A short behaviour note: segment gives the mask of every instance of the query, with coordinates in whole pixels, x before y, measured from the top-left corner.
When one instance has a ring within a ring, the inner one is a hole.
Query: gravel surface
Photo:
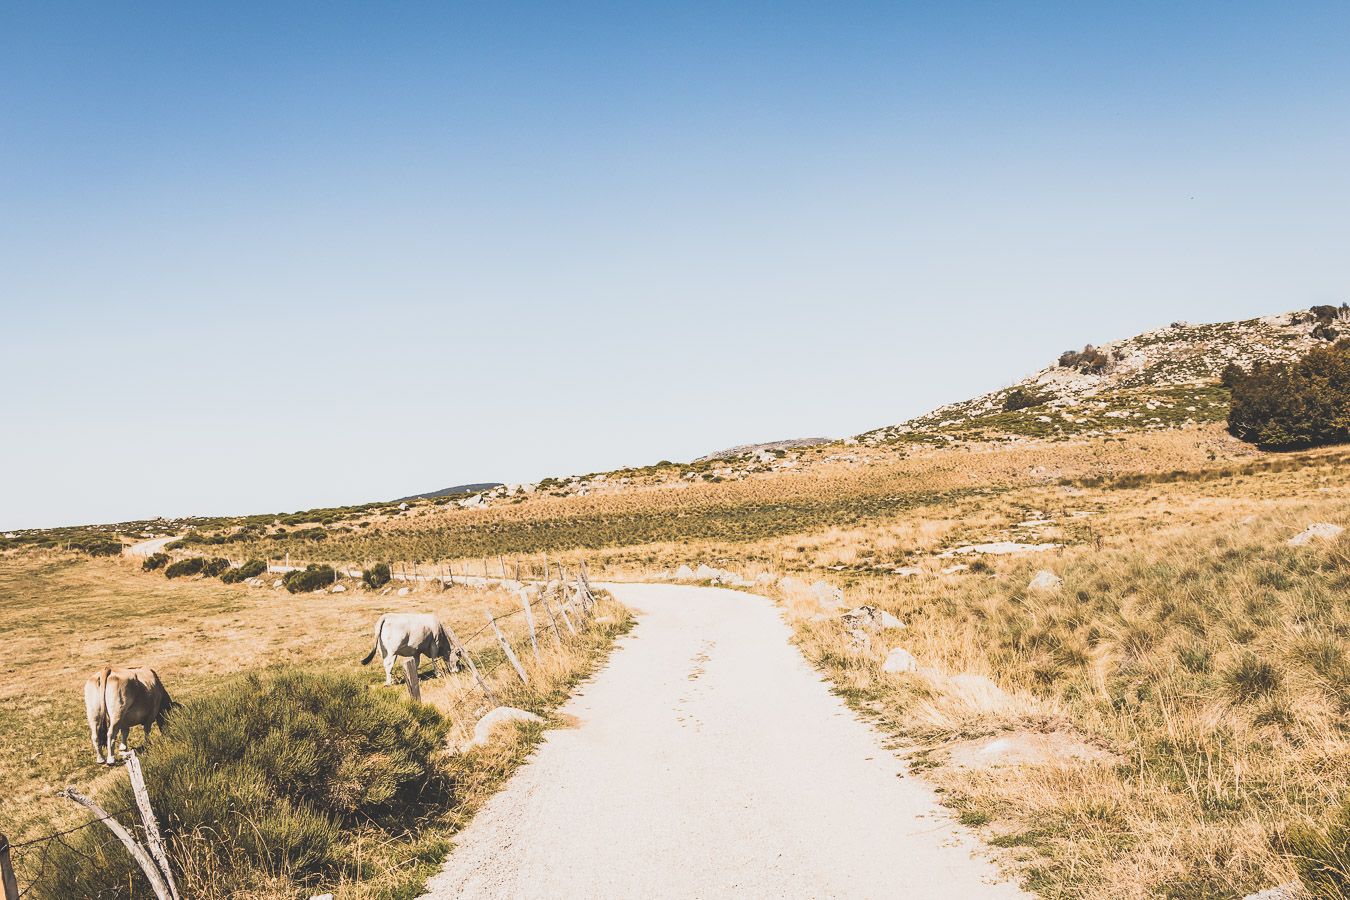
[[[881,745],[880,736],[853,715],[789,642],[790,632],[770,600],[736,591],[675,585],[607,585],[614,595],[639,613],[639,623],[601,672],[562,709],[581,721],[576,728],[552,730],[532,761],[520,769],[465,830],[425,898],[722,897],[800,897],[1009,898],[1026,896],[978,855],[979,842],[938,806],[931,791]]]

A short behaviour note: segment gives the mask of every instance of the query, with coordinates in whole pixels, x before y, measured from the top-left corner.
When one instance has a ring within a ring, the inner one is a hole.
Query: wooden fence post
[[[19,900],[19,891],[10,856],[10,845],[8,839],[4,834],[0,832],[0,887],[3,891],[3,900]]]
[[[164,847],[156,818],[153,811],[138,756],[135,750],[130,750],[126,764],[136,802],[146,834],[146,843],[151,854],[161,871],[173,900],[180,898],[167,854]]]
[[[560,599],[559,604],[559,611],[567,628],[572,636],[576,636],[578,633],[567,613],[565,604]]]
[[[524,684],[529,684],[528,677],[515,654],[509,643],[500,629],[490,611],[485,608],[484,612],[507,658]]]
[[[563,646],[557,622],[550,605],[547,596],[541,596],[541,604],[549,618],[553,636],[557,650],[561,650]]]
[[[447,635],[467,663],[476,682],[489,700],[496,705],[501,705],[481,675],[468,649],[458,638],[450,626],[445,625]]]
[[[536,627],[527,591],[522,588],[519,593],[523,607],[528,628],[533,653],[536,663],[541,662],[536,635]]]
[[[420,679],[417,664],[415,659],[411,657],[405,657],[403,660],[403,667],[405,672],[407,687],[411,699],[417,702],[421,702],[420,687]]]
[[[126,829],[94,801],[72,788],[67,788],[59,794],[85,807],[107,826],[110,830],[123,844],[142,870],[159,900],[173,900],[161,873],[155,863],[141,846]]]

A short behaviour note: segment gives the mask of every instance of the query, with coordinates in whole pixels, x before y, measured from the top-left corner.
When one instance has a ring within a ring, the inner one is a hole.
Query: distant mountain
[[[487,482],[458,485],[430,492],[399,498],[400,501],[405,501],[421,499],[431,499],[450,496],[467,495],[502,487],[503,483],[495,482]]]
[[[1229,407],[1227,390],[1219,386],[1220,375],[1229,364],[1248,369],[1255,363],[1292,360],[1350,330],[1350,308],[1317,307],[1255,319],[1199,325],[1180,322],[1126,339],[1065,351],[1058,360],[1019,382],[966,401],[949,404],[901,424],[883,427],[857,436],[864,445],[903,442],[942,443],[953,441],[1083,436],[1188,425],[1225,419]]]

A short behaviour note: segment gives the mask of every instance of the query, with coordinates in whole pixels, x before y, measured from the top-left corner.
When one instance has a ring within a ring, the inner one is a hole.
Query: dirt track
[[[789,643],[790,632],[769,600],[731,590],[667,585],[609,585],[610,590],[639,613],[639,625],[606,666],[563,710],[581,720],[575,729],[553,730],[533,760],[517,772],[468,827],[425,897],[795,897],[1012,898],[1026,895],[1000,879],[990,861],[973,856],[979,843],[940,808],[927,786],[908,776],[874,731],[857,720]]]

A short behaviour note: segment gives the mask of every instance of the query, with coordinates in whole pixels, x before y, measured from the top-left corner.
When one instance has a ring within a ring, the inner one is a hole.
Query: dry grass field
[[[519,554],[527,567],[539,552],[587,558],[594,571],[616,578],[649,578],[687,564],[826,580],[843,588],[848,607],[868,603],[900,616],[908,628],[875,636],[870,649],[854,653],[837,615],[805,592],[777,590],[805,652],[858,709],[888,731],[969,824],[981,826],[1032,888],[1047,897],[1232,897],[1298,877],[1298,858],[1314,849],[1350,786],[1350,644],[1350,545],[1344,540],[1290,547],[1286,540],[1314,521],[1350,524],[1345,450],[1262,456],[1212,426],[1080,440],[963,446],[876,457],[869,463],[822,462],[803,471],[573,498],[541,498],[488,510],[438,510],[366,533],[339,534],[313,549],[330,560],[401,559],[479,569],[482,554]],[[970,763],[971,751],[1008,736],[1043,748],[1034,762],[995,768]],[[942,556],[963,545],[1003,541],[1062,545],[1046,553]],[[920,671],[892,676],[879,667],[896,645],[913,653]],[[1037,571],[1052,570],[1064,583],[1044,592],[1027,588]]]
[[[800,469],[723,479],[652,480],[581,496],[534,496],[484,509],[424,506],[330,529],[323,540],[254,535],[228,545],[228,555],[365,564],[385,560],[409,572],[541,571],[546,560],[587,561],[595,577],[644,580],[703,563],[770,580],[805,654],[831,678],[840,694],[887,733],[968,824],[981,828],[1032,890],[1053,898],[1235,897],[1308,874],[1307,857],[1336,860],[1336,814],[1350,787],[1350,542],[1345,538],[1292,547],[1287,540],[1314,521],[1350,525],[1345,449],[1263,455],[1206,425],[1072,440],[891,448],[812,448]],[[122,561],[30,552],[9,556],[0,570],[0,609],[13,653],[3,676],[4,788],[23,798],[22,831],[35,831],[65,821],[48,792],[65,777],[94,780],[76,690],[88,670],[105,658],[153,663],[180,692],[229,672],[282,660],[350,666],[368,650],[370,623],[380,611],[406,605],[385,594],[303,595],[141,574]],[[821,578],[843,589],[846,607],[868,604],[897,615],[907,627],[870,635],[870,646],[854,648],[837,609],[803,587]],[[461,588],[414,598],[466,631],[478,627],[482,599],[506,609],[512,596]],[[1056,546],[1043,552],[1003,555],[953,552],[964,546],[999,542]],[[428,682],[427,699],[450,711],[465,700],[464,683]],[[886,674],[881,663],[895,646],[914,655],[917,671]],[[1003,741],[1033,749],[1025,758],[989,756]],[[1063,580],[1045,590],[1028,586],[1042,569]],[[510,765],[486,766],[483,796]],[[1344,865],[1323,888],[1322,896],[1338,896]]]
[[[8,650],[0,667],[0,795],[4,795],[4,827],[16,843],[81,823],[88,815],[54,793],[68,783],[99,792],[124,775],[95,766],[80,691],[90,672],[105,663],[150,665],[158,671],[178,702],[187,701],[227,677],[286,664],[302,669],[360,671],[374,690],[404,695],[401,669],[396,687],[385,687],[379,661],[362,670],[358,662],[371,649],[374,620],[383,612],[412,609],[435,611],[466,640],[502,702],[548,715],[601,659],[630,621],[626,610],[604,599],[598,614],[607,619],[558,650],[541,634],[542,660],[531,658],[517,595],[498,589],[417,585],[410,596],[397,596],[392,587],[368,593],[352,582],[347,593],[290,594],[282,590],[223,584],[217,579],[165,579],[161,574],[142,572],[138,561],[45,551],[26,551],[0,556],[0,636]],[[453,833],[527,754],[542,730],[522,729],[521,739],[504,741],[443,761],[455,785],[454,803],[416,836],[398,845],[372,845],[366,853],[365,877],[323,886],[345,898],[403,896],[435,867]],[[466,674],[422,680],[422,698],[449,716],[451,745],[463,742],[488,704]],[[501,623],[533,678],[531,688],[521,686],[485,624],[484,608],[512,616]],[[292,897],[304,892],[284,875],[229,896]],[[16,853],[21,884],[40,874],[43,861],[37,849]],[[198,896],[226,896],[208,871]]]

